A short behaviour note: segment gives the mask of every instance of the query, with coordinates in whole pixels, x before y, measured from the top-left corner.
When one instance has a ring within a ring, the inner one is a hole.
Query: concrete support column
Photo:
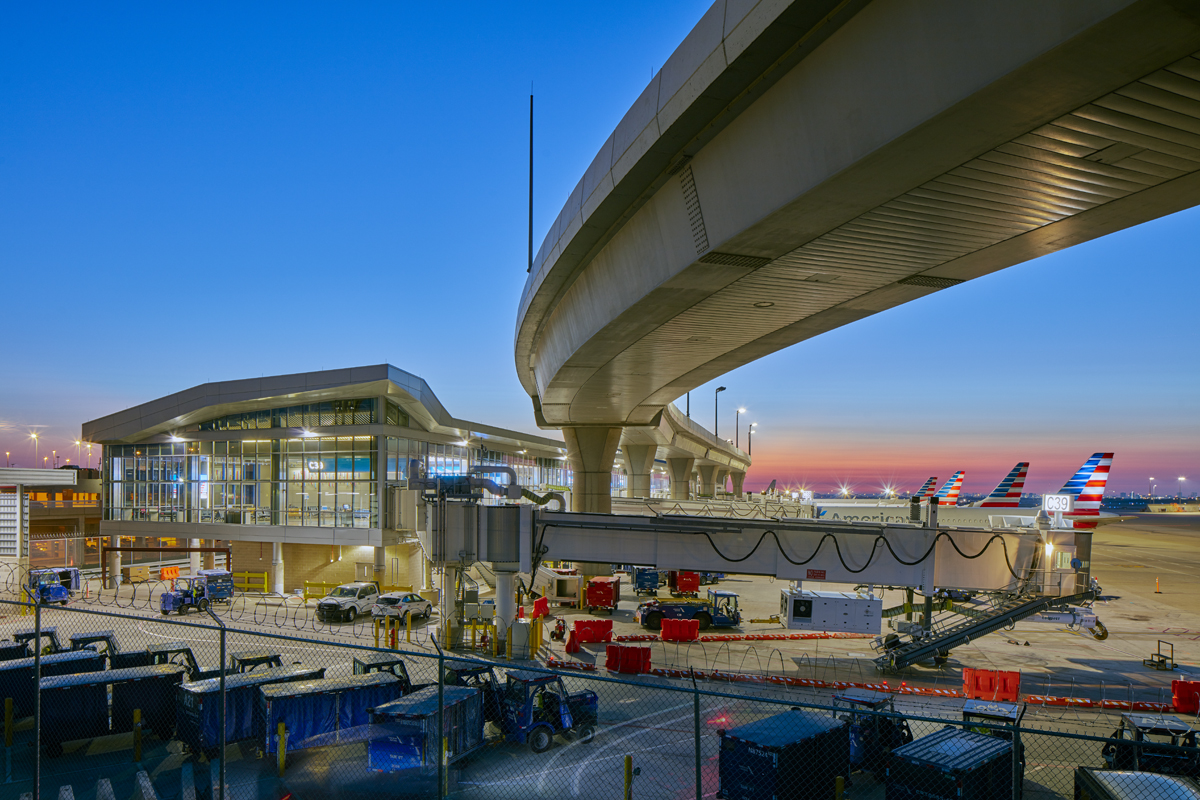
[[[509,572],[495,571],[496,588],[495,592],[497,640],[506,639],[507,628],[512,625],[516,616],[515,587],[515,573]]]
[[[198,552],[192,552],[188,554],[189,562],[189,571],[191,575],[196,575],[201,568],[201,554]],[[200,539],[188,539],[188,547],[202,547]]]
[[[108,575],[109,573],[110,586],[116,586],[120,584],[121,570],[121,556],[119,552],[110,552],[109,554]],[[120,537],[113,536],[109,538],[109,547],[120,547]]]
[[[277,594],[281,595],[285,593],[284,564],[282,542],[272,542],[272,591]]]
[[[743,499],[743,487],[746,474],[745,472],[735,471],[731,471],[730,474],[733,492],[737,499]]]
[[[694,458],[667,458],[667,465],[670,483],[670,494],[672,500],[691,500],[690,480],[694,465]]]
[[[632,445],[626,444],[621,447],[628,477],[628,497],[645,498],[651,498],[651,474],[657,449],[657,445]]]
[[[700,496],[712,497],[715,493],[716,476],[718,471],[718,466],[704,464],[697,467],[700,477]]]
[[[729,469],[724,467],[719,467],[717,471],[715,483],[715,488],[717,492],[724,493],[726,489],[727,479],[729,473]]]
[[[373,571],[373,579],[378,585],[382,586],[385,581],[386,564],[385,549],[383,546],[373,547],[374,552]]]
[[[562,428],[567,447],[569,460],[573,469],[572,512],[611,513],[611,493],[612,471],[622,429],[618,427]]]
[[[206,569],[214,569],[216,554],[212,552],[201,553],[203,568]],[[203,546],[211,547],[215,546],[215,540],[201,540]]]

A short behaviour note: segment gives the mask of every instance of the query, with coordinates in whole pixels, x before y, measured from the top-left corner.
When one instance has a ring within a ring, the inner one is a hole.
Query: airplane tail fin
[[[1018,507],[1030,462],[1019,462],[1000,483],[984,500],[979,503],[979,507]]]
[[[1098,516],[1101,503],[1110,471],[1114,453],[1099,452],[1093,454],[1064,486],[1059,493],[1073,495],[1075,499],[1072,517],[1089,516]],[[1094,527],[1094,523],[1075,521],[1075,528]]]
[[[931,477],[912,495],[919,498],[926,498],[932,495],[936,490],[937,477]]]
[[[938,498],[940,505],[956,505],[963,481],[965,472],[960,470],[955,473],[933,496]]]

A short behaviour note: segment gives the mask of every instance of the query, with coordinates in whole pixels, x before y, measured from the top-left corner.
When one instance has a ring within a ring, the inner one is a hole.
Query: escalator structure
[[[875,659],[876,666],[882,671],[896,671],[922,661],[931,660],[940,665],[948,659],[951,650],[986,635],[1012,626],[1017,622],[1042,612],[1082,604],[1095,599],[1095,593],[1090,591],[1064,596],[1026,593],[980,595],[969,603],[948,603],[942,606],[946,610],[933,618],[930,631],[918,629],[909,633],[891,634],[875,639],[871,647],[881,654]]]

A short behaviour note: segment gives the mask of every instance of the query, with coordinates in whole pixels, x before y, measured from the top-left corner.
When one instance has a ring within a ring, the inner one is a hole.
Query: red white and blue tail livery
[[[936,490],[936,486],[937,476],[931,477],[915,492],[913,496],[924,499],[933,495]]]
[[[1074,511],[1066,516],[1075,519],[1074,528],[1094,528],[1094,524],[1077,519],[1078,517],[1099,516],[1101,503],[1109,475],[1114,453],[1094,453],[1058,493],[1075,496]]]
[[[978,507],[1018,507],[1029,466],[1029,462],[1019,462],[986,498],[978,504]]]
[[[960,470],[955,473],[933,496],[938,498],[940,505],[956,505],[963,481],[965,472]]]

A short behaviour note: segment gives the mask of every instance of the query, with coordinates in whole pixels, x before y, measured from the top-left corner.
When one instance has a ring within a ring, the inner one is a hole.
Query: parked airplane
[[[939,505],[944,505],[953,506],[957,504],[965,473],[961,470],[955,473],[933,496],[939,499]]]
[[[933,495],[935,491],[937,476],[931,477],[914,493],[914,496],[925,498]]]
[[[1094,453],[1058,493],[1075,496],[1074,511],[1062,515],[1077,528],[1090,528],[1130,518],[1099,511],[1114,453]],[[1039,508],[974,506],[970,507],[941,507],[939,499],[938,521],[940,525],[970,527],[1026,527],[1034,525]],[[898,523],[909,522],[908,508],[899,506],[837,506],[830,504],[820,506],[819,518],[829,520]]]
[[[972,505],[976,507],[1018,507],[1029,466],[1029,462],[1019,462],[992,492],[983,500]]]

